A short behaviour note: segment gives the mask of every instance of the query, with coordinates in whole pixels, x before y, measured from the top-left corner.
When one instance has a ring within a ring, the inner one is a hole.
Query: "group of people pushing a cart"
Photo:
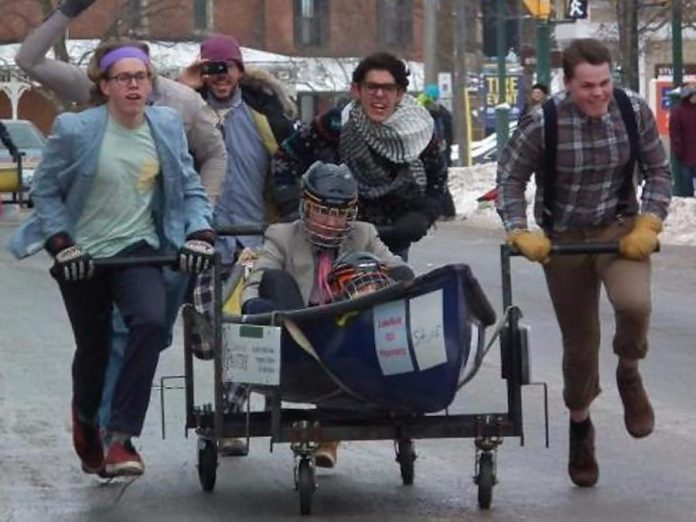
[[[248,314],[321,305],[415,276],[407,264],[410,245],[424,237],[439,215],[448,170],[430,114],[407,93],[409,73],[403,62],[389,53],[376,53],[361,60],[352,75],[352,102],[295,127],[292,113],[277,82],[246,68],[236,39],[214,34],[201,44],[201,58],[184,70],[179,82],[158,77],[147,46],[139,42],[109,42],[98,47],[87,70],[45,59],[46,50],[72,20],[96,0],[67,0],[24,41],[16,61],[31,76],[69,100],[94,104],[83,112],[58,115],[30,192],[36,210],[14,235],[10,248],[20,259],[44,249],[54,258],[50,272],[59,285],[77,344],[72,367],[73,442],[84,472],[108,476],[143,474],[145,464],[131,440],[141,434],[160,351],[170,345],[172,328],[192,276],[207,271],[217,250],[229,266],[246,246],[259,249],[243,293],[242,313]],[[669,206],[672,179],[651,110],[638,95],[613,87],[610,53],[600,41],[584,39],[573,41],[563,54],[565,89],[523,117],[500,157],[497,176],[497,206],[510,243],[531,261],[541,262],[563,338],[564,401],[570,412],[568,473],[577,486],[594,486],[599,474],[589,405],[600,392],[598,370],[600,286],[605,286],[616,315],[614,350],[619,360],[615,377],[625,410],[626,429],[636,438],[652,432],[655,418],[637,366],[646,353],[650,305],[650,259]],[[551,256],[553,243],[618,241],[619,255]],[[215,225],[259,224],[274,220],[284,221],[268,227],[262,243],[246,237],[216,238]],[[176,267],[99,263],[110,258],[136,258],[162,252],[176,254]],[[533,173],[538,184],[535,211],[539,232],[527,228],[525,188]],[[336,443],[322,445],[316,461],[332,467],[336,461]],[[642,182],[641,205],[636,196],[636,180]]]

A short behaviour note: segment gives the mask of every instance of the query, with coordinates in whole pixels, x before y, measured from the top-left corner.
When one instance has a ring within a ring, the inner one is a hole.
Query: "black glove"
[[[181,271],[195,274],[203,272],[209,269],[213,261],[214,251],[214,232],[211,230],[205,230],[194,233],[188,236],[187,240],[179,251],[179,266]]]
[[[9,151],[12,157],[14,163],[19,163],[20,156],[23,154],[18,150],[15,148],[13,148],[9,150]]]
[[[294,186],[284,186],[277,189],[275,193],[275,201],[282,221],[290,221],[296,219],[299,215],[299,205],[300,195],[298,187]]]
[[[74,243],[70,237],[65,233],[61,232],[50,237],[46,242],[45,246],[47,250],[54,258],[54,264],[50,270],[50,272],[55,279],[64,282],[72,282],[91,278],[94,272],[94,267],[91,256]]]
[[[58,8],[65,15],[70,18],[74,18],[78,16],[85,10],[91,6],[97,0],[63,0]]]
[[[415,211],[411,211],[403,215],[393,223],[393,235],[395,238],[402,239],[411,242],[415,242],[419,240],[427,234],[431,222],[427,215],[421,212]]]

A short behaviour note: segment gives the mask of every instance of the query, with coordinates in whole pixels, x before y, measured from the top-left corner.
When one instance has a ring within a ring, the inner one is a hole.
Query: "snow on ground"
[[[449,184],[454,201],[458,216],[466,219],[470,224],[487,228],[497,228],[502,230],[502,223],[492,203],[479,204],[476,199],[494,187],[496,163],[490,163],[471,167],[450,169]],[[660,242],[667,244],[696,245],[696,198],[673,197],[670,206],[669,215],[666,221],[664,230],[660,236]],[[528,202],[528,220],[530,224],[534,223],[532,205],[535,188],[533,180],[527,187],[526,198]]]

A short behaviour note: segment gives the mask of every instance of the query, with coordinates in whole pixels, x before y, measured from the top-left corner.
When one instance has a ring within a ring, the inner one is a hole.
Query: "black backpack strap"
[[[542,108],[544,120],[544,141],[545,153],[543,187],[543,209],[541,226],[544,231],[551,231],[553,228],[553,211],[555,187],[556,169],[556,161],[558,138],[557,108],[552,97],[543,103]]]
[[[635,213],[637,205],[634,187],[634,175],[635,167],[638,157],[639,138],[637,121],[635,111],[628,95],[623,89],[618,88],[614,88],[614,98],[620,111],[622,119],[628,135],[630,150],[629,160],[624,168],[624,179],[618,193],[617,213],[620,215],[629,215]]]

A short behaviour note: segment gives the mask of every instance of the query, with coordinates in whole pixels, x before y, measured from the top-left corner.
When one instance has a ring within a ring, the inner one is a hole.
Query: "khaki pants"
[[[645,357],[647,350],[647,334],[651,309],[650,282],[650,261],[639,262],[622,259],[612,254],[597,255],[564,255],[552,256],[549,263],[544,266],[548,288],[563,338],[563,348],[564,402],[570,410],[586,409],[600,392],[598,361],[600,338],[599,308],[600,284],[604,285],[615,314],[614,352],[621,358],[638,359]],[[626,218],[605,227],[579,229],[555,234],[551,237],[554,244],[616,241],[632,230],[633,218]]]

